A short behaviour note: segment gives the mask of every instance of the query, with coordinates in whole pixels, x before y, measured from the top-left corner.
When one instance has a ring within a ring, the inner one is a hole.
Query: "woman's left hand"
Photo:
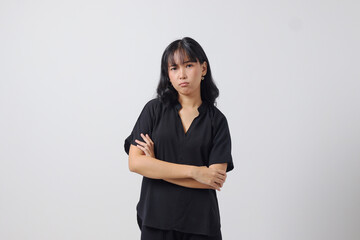
[[[145,134],[141,133],[141,136],[145,142],[140,141],[136,139],[135,140],[136,143],[138,144],[137,147],[142,150],[145,154],[147,156],[149,156],[155,158],[154,149],[154,144],[152,140],[151,139],[148,134],[144,135]]]

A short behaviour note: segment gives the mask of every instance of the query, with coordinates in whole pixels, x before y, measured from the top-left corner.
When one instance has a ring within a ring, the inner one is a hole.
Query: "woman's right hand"
[[[146,156],[149,156],[155,158],[154,147],[154,143],[148,134],[145,135],[142,133],[140,134],[144,141],[145,142],[140,141],[136,139],[135,140],[135,141],[138,145],[136,146],[143,151]]]
[[[210,186],[217,190],[221,190],[220,189],[223,185],[226,179],[226,171],[220,169],[210,168],[209,168],[205,166],[200,166],[202,167],[195,167],[192,176],[193,174],[193,179],[194,179],[199,182]]]

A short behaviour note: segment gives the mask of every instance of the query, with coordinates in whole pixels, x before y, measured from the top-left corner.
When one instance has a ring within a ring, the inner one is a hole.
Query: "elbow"
[[[136,174],[137,170],[137,166],[136,161],[133,157],[129,157],[128,161],[128,165],[129,169],[131,172],[135,172]]]
[[[139,173],[141,166],[140,166],[142,162],[141,159],[141,157],[143,154],[141,150],[132,145],[131,145],[129,150],[128,165],[130,171],[132,172]]]

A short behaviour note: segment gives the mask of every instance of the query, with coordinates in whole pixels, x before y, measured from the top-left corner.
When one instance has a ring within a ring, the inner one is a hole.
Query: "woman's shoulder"
[[[226,121],[226,117],[224,113],[215,105],[209,105],[209,111],[210,115],[213,120],[220,120],[225,119]]]
[[[160,102],[158,98],[154,98],[149,100],[148,100],[145,105],[145,107],[157,107],[155,106],[159,105]]]
[[[158,98],[155,98],[148,100],[145,105],[144,107],[144,111],[145,110],[152,113],[157,113],[162,110],[163,106],[163,104]]]
[[[217,106],[213,105],[210,108],[210,113],[211,123],[212,127],[215,132],[222,131],[229,131],[229,126],[228,121],[225,115]]]
[[[161,103],[158,98],[153,98],[149,100],[145,103],[144,108],[149,108],[154,109],[152,108],[157,108]]]

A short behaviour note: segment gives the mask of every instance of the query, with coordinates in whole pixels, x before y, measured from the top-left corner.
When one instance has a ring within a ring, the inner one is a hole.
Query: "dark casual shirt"
[[[177,100],[175,104],[166,106],[157,99],[152,99],[144,107],[130,135],[125,141],[125,151],[129,153],[130,144],[137,145],[135,139],[142,141],[141,133],[148,134],[154,143],[155,158],[172,163],[200,166],[209,166],[216,163],[227,163],[227,172],[234,169],[231,152],[231,140],[227,120],[218,108],[203,101],[198,110],[199,114],[192,122],[186,133],[185,132],[178,112],[183,107]],[[220,217],[216,191],[212,189],[199,189],[183,187],[160,179],[154,179],[143,177],[140,199],[137,205],[137,213],[143,225],[166,230],[175,230],[189,233],[209,235],[216,235],[220,230]]]

